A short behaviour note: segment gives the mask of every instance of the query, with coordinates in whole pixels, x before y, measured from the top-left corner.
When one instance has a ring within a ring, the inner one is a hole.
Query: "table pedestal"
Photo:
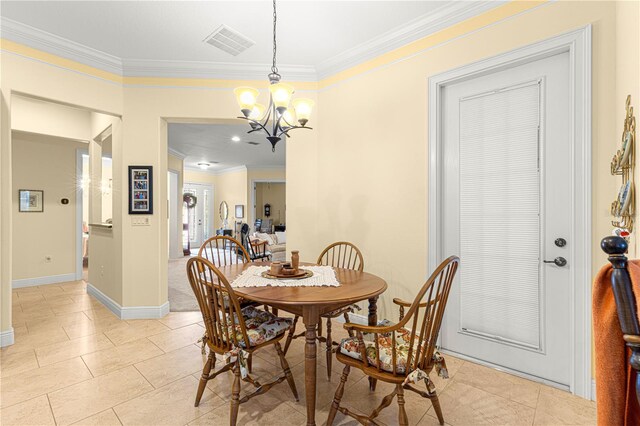
[[[316,425],[315,418],[316,396],[317,366],[316,362],[317,352],[317,328],[320,323],[320,313],[316,306],[304,306],[302,318],[305,326],[305,388],[307,415],[307,425],[312,426]],[[377,325],[377,304],[378,296],[368,299],[369,306],[368,325]],[[376,386],[377,380],[369,377],[370,390],[374,391]]]

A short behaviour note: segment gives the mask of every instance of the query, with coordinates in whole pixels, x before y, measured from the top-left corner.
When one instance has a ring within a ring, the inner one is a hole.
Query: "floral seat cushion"
[[[395,331],[396,335],[396,373],[405,374],[411,336],[411,331],[405,328],[401,328]],[[392,344],[393,342],[391,333],[378,333],[378,344],[380,351],[380,369],[393,373]],[[343,338],[340,344],[340,352],[352,358],[360,360],[362,359],[360,348],[360,344],[357,337]],[[363,337],[368,362],[373,366],[377,366],[377,356],[374,338],[374,334],[364,332]],[[379,326],[388,326],[393,324],[390,321],[384,320],[378,323]],[[413,355],[416,352],[414,347]]]
[[[247,335],[250,346],[255,346],[278,337],[290,329],[294,319],[278,317],[273,314],[256,308],[252,306],[248,306],[242,309],[242,314],[245,322]],[[236,323],[235,328],[235,335],[240,346],[245,347],[245,344],[240,325]],[[233,326],[229,326],[232,333]]]

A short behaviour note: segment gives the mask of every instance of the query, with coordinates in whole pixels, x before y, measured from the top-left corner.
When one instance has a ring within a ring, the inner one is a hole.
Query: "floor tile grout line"
[[[162,354],[157,356],[160,356],[167,353],[170,353],[165,351],[161,348],[147,336],[147,337],[143,338],[149,341],[151,343],[162,352],[164,353]]]
[[[154,390],[155,390],[159,388],[156,388],[142,372],[137,368],[135,364],[131,364],[133,367],[144,379],[153,389]]]
[[[93,379],[94,378],[96,377],[91,370],[84,359],[83,356],[80,356],[80,358],[85,366],[91,375]]]
[[[120,418],[114,408],[115,407],[111,407],[110,409],[114,414],[121,425],[124,425],[123,421]]]
[[[55,425],[59,424],[58,423],[55,416],[48,393],[45,395],[49,404],[50,412],[51,410],[51,415],[54,421]]]
[[[56,389],[52,391],[43,393],[33,397],[34,398],[29,398],[10,405],[11,406],[3,407],[2,409],[8,408],[43,395],[48,395],[56,392],[87,381],[94,379],[93,375],[91,378],[87,378],[60,388]],[[65,360],[59,361],[55,363],[49,364],[44,367],[39,368],[44,368],[59,364],[63,362],[67,362],[72,360],[76,358],[82,358],[79,356]],[[90,375],[92,375],[90,370],[88,369]],[[116,371],[118,370],[113,370]],[[97,376],[100,377],[102,376]]]

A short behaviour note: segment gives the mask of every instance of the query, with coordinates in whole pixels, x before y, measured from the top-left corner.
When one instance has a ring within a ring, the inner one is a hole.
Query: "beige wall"
[[[624,105],[627,95],[631,95],[631,102],[634,107],[634,112],[637,123],[640,110],[640,49],[638,45],[640,38],[640,1],[616,2],[616,82],[615,86],[616,92],[615,102],[616,116],[615,122],[617,135],[616,142],[620,146],[622,135],[622,127],[625,116],[625,110]],[[636,192],[638,187],[638,178],[640,177],[638,156],[638,132],[636,129],[636,168],[635,172]],[[639,251],[638,239],[634,232],[630,249],[631,256],[635,257]],[[619,177],[610,177],[616,184],[611,190],[612,202],[621,183]],[[636,213],[640,207],[640,197],[636,196]],[[636,234],[638,229],[636,225]]]
[[[92,75],[84,75],[64,68],[68,63],[47,55],[24,48],[18,56],[5,51],[13,47],[3,39],[0,56],[0,155],[0,331],[7,331],[12,327],[11,288],[12,264],[13,260],[12,247],[12,227],[14,214],[12,210],[12,176],[11,159],[12,155],[11,130],[11,118],[12,92],[35,94],[42,97],[99,110],[120,113],[122,108],[122,90],[111,81],[99,79]],[[30,56],[38,56],[37,62],[26,58]],[[16,316],[16,325],[20,325],[20,316]],[[45,62],[57,63],[58,67],[50,65]]]
[[[619,138],[621,97],[629,91],[637,90],[637,60],[621,60],[622,53],[639,47],[635,31],[623,29],[616,22],[637,22],[637,6],[611,2],[513,2],[315,84],[290,82],[298,88],[299,95],[316,100],[312,132],[299,132],[287,145],[287,211],[288,247],[300,250],[302,260],[314,260],[321,249],[333,240],[348,239],[362,247],[369,270],[387,279],[390,288],[380,304],[380,316],[395,316],[389,301],[394,297],[410,298],[427,275],[427,81],[431,75],[588,25],[593,24],[593,270],[605,261],[596,245],[602,236],[610,233],[609,205],[615,193],[616,182],[609,174],[609,162]],[[120,142],[114,141],[114,195],[114,229],[111,235],[115,289],[112,295],[124,306],[157,306],[167,301],[167,246],[166,205],[168,160],[165,117],[227,120],[238,115],[232,88],[245,83],[263,88],[267,83],[205,80],[122,78],[3,41],[1,88],[0,198],[2,205],[0,220],[2,298],[1,331],[10,327],[11,203],[11,137],[6,125],[10,115],[12,89],[98,110],[124,115]],[[154,190],[155,210],[149,227],[133,227],[127,213],[126,166],[131,164],[154,165]],[[232,206],[248,203],[248,188],[242,196],[215,194]],[[388,250],[392,244],[411,248],[403,251]]]
[[[427,192],[428,78],[438,73],[552,37],[588,24],[593,24],[593,269],[597,270],[606,260],[598,247],[599,238],[611,232],[609,208],[612,197],[609,161],[614,152],[617,130],[615,90],[612,86],[615,81],[616,2],[556,2],[547,4],[489,26],[479,16],[444,32],[468,34],[442,43],[439,35],[421,42],[421,50],[395,63],[389,63],[322,89],[319,99],[321,110],[322,121],[331,123],[331,132],[320,130],[318,145],[318,189],[318,232],[326,243],[341,239],[352,241],[362,248],[368,270],[387,279],[393,296],[411,299],[427,276]],[[380,307],[383,316],[397,316],[390,297],[384,297]],[[353,126],[353,111],[367,118],[367,126]],[[388,250],[399,246],[411,248],[407,250]]]
[[[226,172],[216,174],[191,170],[185,170],[184,178],[184,182],[203,183],[212,185],[214,189],[214,225],[215,229],[219,229],[222,225],[218,212],[219,206],[222,201],[226,201],[229,207],[229,215],[228,228],[233,230],[235,221],[239,220],[246,223],[252,224],[254,220],[253,213],[253,207],[251,203],[254,182],[270,180],[279,181],[284,181],[286,173],[284,168],[251,168],[241,167],[241,168]],[[245,212],[244,218],[238,220],[235,216],[235,205],[244,204]]]
[[[89,246],[89,283],[117,303],[123,306],[123,289],[124,283],[122,278],[123,262],[121,246],[122,242],[123,224],[122,210],[127,208],[128,198],[127,187],[123,180],[116,178],[124,168],[121,161],[122,155],[122,127],[120,118],[93,112],[91,116],[91,139],[89,146],[90,177],[91,181],[88,194],[91,199],[90,209]],[[96,138],[110,128],[111,130],[111,174],[113,178],[111,201],[111,215],[113,228],[109,229],[90,225],[103,222],[103,213],[101,185],[102,175],[102,145]]]
[[[265,219],[271,219],[273,225],[286,224],[286,183],[263,183],[256,183],[256,206],[257,218]],[[264,204],[270,204],[271,214],[269,218],[264,215]]]
[[[12,280],[21,280],[60,275],[76,275],[77,249],[76,244],[77,230],[76,205],[78,192],[76,174],[76,149],[86,148],[86,144],[59,138],[23,134],[13,138],[12,144],[13,156],[12,181],[13,192],[13,261]],[[19,212],[19,189],[44,190],[44,212],[40,213]],[[64,205],[59,201],[63,198],[69,199],[69,204]],[[44,257],[50,257],[51,261],[47,262]]]
[[[27,97],[18,96],[14,96],[12,106],[12,120],[11,124],[12,130],[23,131],[84,141],[88,141],[90,137],[90,114],[89,110],[70,107]]]
[[[255,222],[255,208],[254,204],[256,200],[253,199],[253,187],[256,182],[263,181],[261,182],[270,181],[278,181],[282,182],[286,181],[286,167],[278,168],[259,168],[249,168],[247,178],[248,182],[247,189],[247,205],[245,205],[245,217],[243,221],[253,227],[253,223]]]

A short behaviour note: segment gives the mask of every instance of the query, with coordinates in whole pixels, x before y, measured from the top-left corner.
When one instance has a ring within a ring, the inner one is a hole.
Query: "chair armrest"
[[[357,332],[376,333],[382,334],[395,331],[403,327],[405,321],[401,321],[397,324],[393,324],[388,326],[374,326],[364,325],[353,323],[346,323],[342,326],[347,330],[352,330]]]
[[[413,302],[408,302],[400,299],[398,298],[394,298],[393,301],[393,303],[402,307],[411,307],[412,303]],[[430,302],[423,302],[418,305],[420,307],[425,307],[429,304],[431,304],[434,302],[432,301]]]

